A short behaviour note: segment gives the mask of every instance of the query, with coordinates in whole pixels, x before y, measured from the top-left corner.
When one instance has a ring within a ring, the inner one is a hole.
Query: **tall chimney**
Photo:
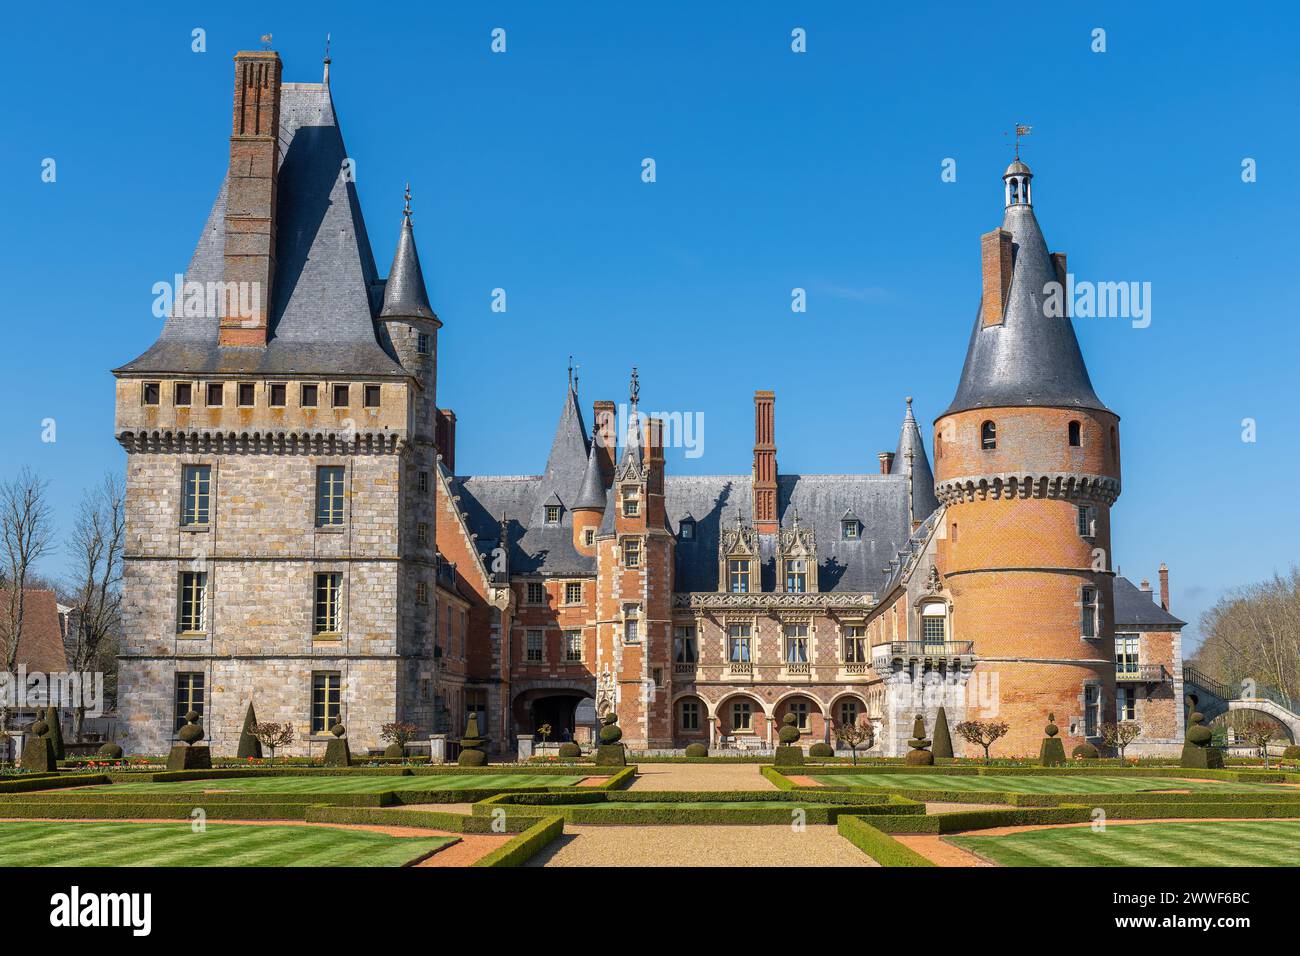
[[[887,451],[879,453],[878,457],[880,465],[880,474],[885,475],[890,473],[896,453]]]
[[[611,400],[598,400],[593,403],[593,439],[597,441],[598,449],[598,458],[603,482],[606,489],[612,484],[614,471],[617,439],[617,419],[615,402]]]
[[[456,416],[453,410],[447,409],[438,409],[435,442],[436,451],[442,456],[443,464],[451,474],[455,475],[456,425]]]
[[[1004,319],[1006,302],[1012,275],[1013,257],[1012,233],[999,228],[981,235],[982,298],[981,309],[982,327],[1001,324]]]
[[[1160,602],[1161,606],[1165,611],[1169,611],[1169,582],[1168,569],[1166,564],[1162,562],[1159,568],[1160,596]]]
[[[224,276],[227,289],[248,289],[245,301],[252,303],[251,314],[244,315],[226,305],[220,318],[219,339],[220,346],[265,347],[275,264],[281,62],[275,51],[241,51],[235,55],[234,98],[225,225]]]
[[[755,418],[755,441],[752,479],[753,501],[753,518],[756,530],[761,534],[774,534],[778,529],[777,500],[777,468],[774,429],[774,391],[759,391],[754,392]]]

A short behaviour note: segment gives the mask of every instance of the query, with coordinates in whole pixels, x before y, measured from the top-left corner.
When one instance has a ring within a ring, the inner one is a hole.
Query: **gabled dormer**
[[[732,593],[756,593],[761,591],[759,536],[754,527],[744,524],[742,517],[738,512],[735,525],[722,530],[719,543],[719,587],[721,591]]]
[[[812,593],[817,591],[817,562],[815,532],[812,526],[801,524],[797,510],[791,509],[790,521],[779,530],[777,541],[777,588],[786,593]]]

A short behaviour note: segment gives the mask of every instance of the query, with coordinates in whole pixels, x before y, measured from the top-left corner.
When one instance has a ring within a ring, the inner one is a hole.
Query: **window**
[[[595,536],[596,532],[594,528],[587,528],[583,530],[583,539],[584,545],[589,547],[594,546]]]
[[[803,558],[789,560],[786,565],[786,593],[805,593],[807,585],[806,565]]]
[[[526,600],[529,605],[540,605],[545,603],[546,594],[543,583],[535,581],[529,581],[526,586]]]
[[[525,660],[530,663],[539,663],[543,661],[544,635],[543,631],[539,629],[531,629],[526,632],[526,642],[525,646],[526,654]]]
[[[1097,736],[1099,731],[1101,700],[1101,688],[1097,685],[1085,685],[1084,690],[1084,736]]]
[[[192,404],[192,387],[191,383],[176,383],[174,386],[174,406],[187,407]]]
[[[1095,510],[1093,506],[1083,505],[1077,506],[1077,526],[1078,534],[1083,537],[1092,537],[1095,533]]]
[[[728,561],[728,567],[729,589],[731,593],[748,593],[750,588],[749,559],[733,559]]]
[[[341,573],[335,572],[315,574],[315,607],[313,632],[318,635],[340,633]]]
[[[844,726],[852,725],[858,723],[859,711],[859,705],[857,700],[853,699],[847,699],[840,702],[838,709],[839,723]]]
[[[1097,637],[1097,590],[1093,587],[1086,586],[1081,589],[1081,633],[1084,638],[1091,639]]]
[[[223,405],[223,383],[208,383],[206,387],[206,405],[210,407],[219,407]]]
[[[367,408],[377,408],[381,406],[381,387],[378,385],[363,385],[363,406]]]
[[[427,583],[423,581],[417,582],[415,591],[416,601],[417,605],[428,605],[428,587]]]
[[[997,445],[996,438],[996,426],[994,422],[990,421],[986,421],[982,423],[980,431],[981,445],[982,450],[991,450],[996,449]]]
[[[583,658],[583,649],[584,645],[582,631],[578,629],[564,631],[565,661],[570,663],[581,662]]]
[[[332,403],[334,407],[347,407],[350,402],[350,386],[346,384],[337,384],[333,386],[332,395]]]
[[[946,607],[941,604],[933,603],[922,606],[922,635],[924,643],[930,645],[942,645],[946,640]]]
[[[191,465],[183,467],[183,498],[181,524],[185,526],[203,526],[208,524],[210,519],[210,491],[211,465]]]
[[[545,522],[548,524],[555,524],[559,523],[561,515],[561,507],[557,505],[547,505],[545,508]]]
[[[237,390],[237,402],[240,407],[250,407],[254,405],[255,399],[255,387],[253,383],[238,383]]]
[[[1070,421],[1068,425],[1068,442],[1071,447],[1081,447],[1081,425],[1079,421]]]
[[[312,674],[312,695],[311,734],[316,735],[323,735],[329,732],[332,727],[341,722],[341,674],[334,672],[317,672]]]
[[[844,519],[842,522],[842,535],[843,539],[848,540],[858,539],[860,529],[858,521],[854,519]]]
[[[663,669],[657,667],[652,669],[652,682],[656,688],[663,686]]]
[[[697,658],[697,649],[695,627],[688,625],[676,625],[674,629],[674,663],[696,664]]]
[[[269,385],[269,404],[273,407],[284,407],[287,402],[287,385],[284,383],[273,383]]]
[[[316,499],[317,506],[316,523],[317,527],[340,526],[344,523],[344,484],[345,470],[344,466],[323,466],[317,468]]]
[[[1117,633],[1115,637],[1116,659],[1116,671],[1118,675],[1130,674],[1135,676],[1139,671],[1139,655],[1140,639],[1137,633]]]
[[[867,639],[865,626],[859,625],[846,625],[843,630],[843,659],[845,663],[867,663]]]
[[[640,642],[639,625],[639,604],[625,604],[623,608],[624,626],[624,644],[636,644]]]
[[[683,519],[679,525],[679,537],[684,540],[693,540],[695,537],[695,522],[690,519]]]
[[[417,338],[417,353],[421,355],[426,355],[430,354],[430,337],[428,333],[418,333]]]
[[[180,576],[180,593],[178,631],[183,634],[198,634],[206,631],[206,572],[183,572]]]
[[[1117,433],[1115,428],[1111,426],[1109,433],[1110,454],[1112,461],[1117,464],[1118,460]]]
[[[301,387],[300,399],[302,408],[315,408],[318,404],[318,385],[314,384],[303,384]]]
[[[950,539],[953,544],[957,543],[958,537],[958,522],[952,522]]]
[[[417,488],[420,493],[427,493],[429,490],[429,473],[426,471],[419,471],[417,478]]]
[[[700,729],[700,704],[698,700],[681,700],[678,705],[679,721],[679,728],[684,731],[696,731]]]
[[[732,704],[732,730],[736,732],[751,730],[752,706],[748,700],[738,700]]]
[[[1136,721],[1136,689],[1132,687],[1119,687],[1117,691],[1117,721]]]
[[[621,495],[623,503],[623,515],[629,517],[637,516],[640,512],[639,487],[635,485],[624,485],[621,490]]]
[[[582,582],[567,582],[565,586],[565,604],[578,604],[582,603]]]
[[[429,526],[427,522],[417,522],[417,539],[420,544],[427,544],[429,539]]]
[[[788,705],[787,713],[792,714],[796,718],[795,725],[801,732],[807,732],[809,729],[809,703],[805,700],[794,700]]]
[[[161,388],[160,383],[154,382],[147,382],[143,384],[142,393],[143,405],[159,405]]]
[[[751,663],[751,624],[733,624],[729,626],[728,645],[728,662],[733,663]]]
[[[808,625],[804,624],[785,625],[784,631],[785,659],[786,663],[808,663]]]
[[[635,568],[640,566],[641,550],[641,543],[639,538],[626,538],[623,543],[623,563],[626,568]]]
[[[480,733],[486,733],[488,729],[487,722],[487,692],[483,689],[466,688],[465,693],[465,703],[466,717],[473,714],[477,714]]]
[[[175,730],[178,730],[188,722],[185,716],[191,709],[201,716],[205,713],[205,675],[201,672],[177,672],[176,677],[175,722]]]

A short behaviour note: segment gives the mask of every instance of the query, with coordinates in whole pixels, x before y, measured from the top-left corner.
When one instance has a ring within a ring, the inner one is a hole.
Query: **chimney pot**
[[[1159,568],[1160,594],[1160,605],[1165,611],[1169,611],[1170,602],[1169,597],[1169,584],[1168,569],[1166,564],[1162,562]]]
[[[775,392],[768,390],[757,390],[754,394],[755,416],[755,438],[752,483],[754,527],[761,534],[775,534],[778,529],[777,500],[777,469],[774,418]]]
[[[895,456],[895,452],[881,452],[878,456],[880,467],[880,474],[884,475],[890,473]]]

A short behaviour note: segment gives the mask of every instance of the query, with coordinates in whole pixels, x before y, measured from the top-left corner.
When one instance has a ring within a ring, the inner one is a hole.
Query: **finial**
[[[411,202],[411,195],[409,182],[405,183],[404,200],[404,204],[403,213],[405,221],[409,222],[411,215],[410,200]]]
[[[634,366],[631,373],[630,390],[630,401],[633,406],[637,405],[639,396],[639,380],[637,367]]]
[[[271,33],[261,35],[261,40],[264,50],[270,50],[273,38]]]
[[[1016,124],[1014,129],[1015,141],[1015,160],[1020,160],[1019,151],[1021,138],[1030,134],[1033,126],[1021,124]]]
[[[325,48],[325,53],[323,61],[323,84],[328,88],[330,79],[330,66],[331,62],[330,49],[331,38],[329,33],[327,33]]]
[[[905,400],[906,404],[909,408],[912,404],[913,400],[913,396],[906,396]]]

